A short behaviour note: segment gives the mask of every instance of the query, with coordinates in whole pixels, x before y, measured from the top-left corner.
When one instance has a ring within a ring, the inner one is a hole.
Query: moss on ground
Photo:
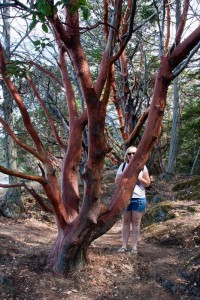
[[[172,211],[174,207],[173,208],[173,203],[168,201],[163,201],[165,202],[158,203],[149,208],[145,214],[144,213],[143,222],[143,226],[145,227],[155,222],[155,223],[159,222],[164,221],[175,218],[175,213]]]
[[[173,187],[172,191],[176,192],[176,199],[185,200],[196,200],[200,199],[200,176],[197,176],[197,177],[190,179],[188,179],[177,184]]]

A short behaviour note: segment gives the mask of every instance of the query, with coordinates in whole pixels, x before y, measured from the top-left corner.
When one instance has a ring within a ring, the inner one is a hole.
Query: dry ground
[[[45,300],[79,299],[94,300],[119,300],[124,299],[151,300],[166,300],[170,299],[193,300],[200,300],[200,218],[199,201],[197,200],[189,204],[195,208],[193,212],[183,208],[186,202],[177,202],[175,209],[177,214],[177,218],[154,224],[142,230],[138,256],[133,256],[128,252],[122,255],[116,252],[121,243],[121,225],[120,221],[106,234],[98,239],[89,247],[89,264],[79,271],[72,274],[67,278],[58,278],[45,271],[45,260],[53,244],[56,234],[56,230],[53,223],[44,219],[43,213],[40,219],[32,215],[28,219],[12,220],[0,216],[0,299],[30,300],[34,299]]]

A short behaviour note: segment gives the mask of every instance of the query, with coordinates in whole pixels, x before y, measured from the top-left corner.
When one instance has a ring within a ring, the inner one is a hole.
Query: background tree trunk
[[[166,176],[169,177],[175,175],[176,169],[176,160],[178,148],[179,129],[180,125],[180,115],[179,94],[180,89],[179,82],[179,77],[174,78],[174,85],[173,83],[174,88],[173,107],[173,113],[172,126],[171,133],[170,146],[168,160],[166,171]],[[181,9],[181,5],[179,0],[176,0],[176,33],[178,30],[180,19]]]
[[[9,217],[18,217],[24,210],[23,204],[21,198],[21,188],[11,188],[7,190],[5,195],[4,202],[1,209],[3,212],[3,214]],[[4,149],[5,149],[6,165],[8,169],[17,170],[17,154],[16,145],[13,140],[5,130]],[[13,131],[13,127],[14,129],[13,122],[14,121],[13,108],[14,104],[11,96],[7,89],[6,85],[2,81],[2,85],[3,95],[4,101],[2,106],[3,110],[4,118],[6,122]],[[6,56],[7,60],[11,59],[10,58],[10,18],[9,20],[10,13],[10,9],[11,8],[7,7],[3,9],[3,39]],[[13,184],[18,183],[18,177],[9,176],[9,184]],[[4,3],[9,2],[4,0]]]
[[[168,160],[166,171],[167,172],[167,176],[174,175],[176,171],[176,161],[178,146],[179,129],[180,121],[180,115],[179,96],[179,79],[178,77],[174,79],[174,89],[173,108],[173,113],[172,126],[171,133],[170,146]]]
[[[195,174],[194,173],[195,168],[197,163],[200,152],[200,146],[199,148],[196,155],[191,169],[190,174],[191,175]]]

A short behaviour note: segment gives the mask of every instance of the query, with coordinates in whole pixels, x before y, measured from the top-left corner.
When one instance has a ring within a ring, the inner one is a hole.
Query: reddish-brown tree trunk
[[[172,71],[175,66],[171,64],[172,56],[170,57],[163,57],[161,60],[161,65],[157,75],[152,102],[146,127],[140,144],[137,152],[132,161],[124,173],[122,178],[117,187],[112,199],[109,209],[110,210],[102,209],[98,200],[100,196],[98,193],[101,173],[101,166],[102,160],[99,156],[100,162],[99,169],[97,164],[97,173],[91,173],[92,169],[88,168],[85,179],[86,187],[84,198],[85,204],[76,220],[64,230],[60,233],[49,258],[51,268],[57,273],[63,274],[65,275],[79,266],[85,263],[86,259],[86,253],[88,245],[95,239],[109,230],[121,216],[124,209],[127,205],[131,195],[132,189],[136,182],[138,174],[146,162],[155,142],[159,136],[166,103],[166,99],[168,87],[172,79]],[[98,162],[98,156],[94,156],[93,164],[97,160]],[[91,178],[97,178],[96,184]],[[94,220],[91,216],[92,211],[94,212]],[[101,141],[101,147],[104,141]],[[97,210],[93,210],[95,206]]]

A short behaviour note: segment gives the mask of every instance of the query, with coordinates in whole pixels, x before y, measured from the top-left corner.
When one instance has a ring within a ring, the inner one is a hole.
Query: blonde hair
[[[134,154],[137,150],[137,148],[133,146],[129,146],[131,147],[128,147],[125,153],[124,158],[124,162],[128,163],[129,161],[127,157],[127,154],[131,152],[134,152]]]

